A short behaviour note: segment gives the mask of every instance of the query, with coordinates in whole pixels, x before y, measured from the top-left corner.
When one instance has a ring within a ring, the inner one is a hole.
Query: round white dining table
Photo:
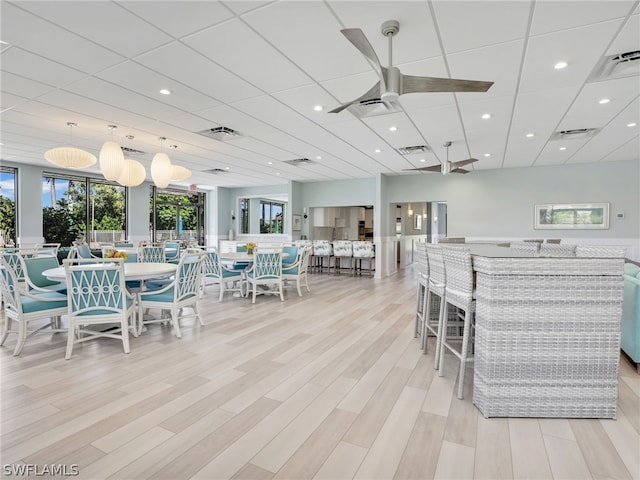
[[[124,276],[127,281],[142,281],[152,279],[164,278],[173,275],[177,269],[177,264],[165,263],[135,262],[130,263],[124,263]],[[66,280],[65,267],[59,267],[46,270],[41,274],[50,280],[62,282]]]

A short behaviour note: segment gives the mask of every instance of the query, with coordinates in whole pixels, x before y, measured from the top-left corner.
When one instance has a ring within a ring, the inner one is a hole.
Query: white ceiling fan
[[[361,29],[357,28],[341,29],[342,34],[364,55],[378,75],[380,79],[376,84],[359,98],[333,109],[328,113],[337,113],[354,104],[369,102],[379,99],[391,111],[397,111],[402,108],[398,101],[399,96],[410,93],[447,92],[485,92],[492,86],[494,82],[405,75],[392,63],[392,39],[399,31],[399,21],[389,20],[382,24],[381,31],[388,39],[389,67],[382,66],[373,48]]]
[[[406,171],[415,171],[438,172],[443,175],[447,175],[451,173],[455,173],[466,174],[470,171],[460,167],[479,161],[477,160],[479,159],[471,158],[454,162],[449,161],[449,148],[452,144],[451,140],[444,143],[447,153],[447,158],[445,162],[439,165],[435,165],[431,166],[408,169],[403,169]]]

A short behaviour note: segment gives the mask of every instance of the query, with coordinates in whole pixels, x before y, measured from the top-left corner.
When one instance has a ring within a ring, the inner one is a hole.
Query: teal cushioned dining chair
[[[219,295],[219,301],[222,301],[225,291],[239,292],[240,296],[244,296],[243,286],[244,282],[242,271],[226,269],[221,263],[217,249],[214,247],[210,247],[205,250],[205,255],[203,263],[202,285],[201,286],[200,296],[204,295],[206,286],[215,284],[219,285],[220,290]]]
[[[0,257],[0,289],[3,298],[5,318],[0,345],[4,344],[10,333],[17,333],[18,339],[12,355],[19,356],[29,336],[51,326],[53,332],[60,330],[60,316],[67,314],[67,296],[54,292],[34,294],[18,287],[18,280],[13,270],[5,260]],[[29,323],[49,319],[49,323],[39,326],[36,330],[28,331]],[[17,331],[12,329],[14,321],[19,325]]]
[[[165,311],[171,311],[171,321],[176,337],[181,338],[179,319],[184,317],[184,307],[192,307],[194,311],[194,316],[198,318],[200,324],[204,325],[199,312],[199,303],[203,263],[206,253],[202,251],[188,251],[181,257],[175,274],[172,281],[166,285],[154,291],[140,293],[138,305],[139,331],[140,333],[144,324],[166,322],[167,318],[144,320],[143,313],[144,309],[155,308]]]
[[[53,291],[66,295],[66,285],[62,282],[51,280],[44,276],[43,272],[50,269],[59,267],[57,257],[47,256],[39,257],[23,258],[23,269],[25,273],[25,280],[26,288],[33,293],[45,293]]]
[[[297,290],[299,296],[302,296],[301,287],[303,285],[305,286],[308,292],[310,292],[307,279],[308,265],[312,249],[312,246],[300,247],[299,246],[297,254],[293,263],[289,265],[285,265],[283,258],[282,276],[286,286],[287,281],[295,281]]]
[[[256,295],[279,295],[281,300],[284,301],[283,290],[282,286],[283,282],[282,275],[282,247],[257,246],[255,252],[252,266],[246,273],[247,281],[252,289],[252,303],[255,303]],[[265,290],[257,286],[266,286]]]
[[[66,276],[68,305],[68,338],[65,359],[70,359],[75,344],[102,337],[117,339],[122,341],[124,353],[129,353],[129,328],[135,328],[135,305],[134,298],[127,290],[125,286],[124,267],[123,259],[115,258],[107,259],[67,259],[63,261]],[[89,327],[103,324],[118,324],[119,328],[106,330]]]
[[[158,263],[162,263],[166,262],[165,249],[164,245],[147,245],[143,246],[140,246],[138,252],[138,262]]]
[[[165,255],[165,261],[175,263],[179,262],[180,252],[180,241],[164,241]]]

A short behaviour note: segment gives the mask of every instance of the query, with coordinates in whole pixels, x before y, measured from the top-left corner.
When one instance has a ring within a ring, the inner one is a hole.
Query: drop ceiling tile
[[[12,109],[29,101],[27,98],[16,95],[3,91],[0,95],[0,111]]]
[[[23,78],[26,82],[31,81],[36,81],[52,87],[60,87],[85,77],[85,73],[65,66],[38,55],[33,54],[17,47],[12,47],[1,53],[2,81],[2,87],[4,90],[4,77],[5,73],[10,73]],[[41,74],[46,71],[46,75]]]
[[[483,99],[480,97],[474,101],[460,101],[459,106],[465,130],[483,129],[485,130],[490,129],[496,131],[500,131],[503,136],[511,121],[513,96],[497,98],[489,99]],[[484,114],[488,114],[492,117],[488,119],[481,118]]]
[[[195,1],[182,0],[178,1],[117,1],[121,7],[130,11],[153,24],[176,39],[224,21],[232,17],[233,13],[220,2],[210,1]]]
[[[604,161],[622,161],[635,160],[637,161],[638,157],[638,153],[639,137],[637,136],[631,140],[610,153],[601,159]]]
[[[227,1],[220,2],[228,7],[230,10],[239,15],[262,7],[272,2],[272,0],[225,0]]]
[[[211,125],[205,125],[201,130],[222,126],[238,131],[240,135],[247,136],[257,137],[277,131],[273,126],[249,115],[234,107],[226,105],[221,105],[208,109],[199,111],[197,115],[205,120],[210,120]]]
[[[272,97],[264,95],[233,103],[233,107],[248,115],[283,131],[304,126],[313,125],[310,121],[289,107]]]
[[[369,71],[370,67],[364,58],[344,37],[339,31],[342,27],[324,3],[318,2],[277,2],[243,15],[243,19],[272,45],[294,62],[305,72],[317,80],[322,81],[341,76]],[[299,21],[302,17],[313,21]]]
[[[21,3],[21,7],[42,18],[78,35],[110,50],[119,52],[129,58],[171,41],[172,37],[163,32],[144,19],[132,14],[115,3],[109,2],[47,1],[32,1]],[[88,17],[94,20],[87,22]],[[157,6],[159,2],[153,2]]]
[[[173,106],[181,110],[192,112],[220,105],[218,101],[187,86],[143,66],[130,61],[128,61],[100,72],[96,77],[164,104]],[[159,93],[164,87],[172,93],[169,95],[163,95]]]
[[[621,23],[621,19],[534,37],[530,39],[527,49],[520,88],[520,92],[525,93],[540,90],[555,89],[582,84],[604,52],[604,45],[608,45]],[[554,69],[554,65],[560,61],[565,61],[569,64],[566,68],[559,70]]]
[[[536,2],[531,30],[532,36],[593,24],[612,19],[624,17],[629,13],[634,4],[633,0],[621,1],[610,0],[605,2],[596,2],[588,0],[575,0],[571,1],[550,1]]]
[[[403,112],[386,115],[366,118],[361,120],[366,124],[381,138],[394,148],[424,144],[425,140],[417,128]],[[396,127],[397,131],[389,131],[392,126]]]
[[[518,95],[513,116],[513,124],[525,126],[529,123],[535,122],[539,123],[543,120],[553,125],[553,129],[561,120],[574,101],[580,90],[580,86],[574,84],[574,86],[555,89],[539,90],[534,92],[522,93]]]
[[[2,93],[9,93],[27,99],[35,98],[43,94],[52,90],[52,87],[43,83],[19,76],[13,74],[8,72],[2,72],[0,75],[0,80],[2,87]]]
[[[174,43],[135,58],[136,61],[149,68],[165,75],[223,103],[228,103],[262,94],[261,91],[233,73],[229,72],[203,56],[184,45],[178,43]]]
[[[301,113],[309,120],[320,125],[331,123],[338,123],[344,121],[348,114],[346,111],[345,115],[337,114],[328,112],[337,106],[336,100],[319,85],[314,84],[274,93],[273,97],[285,104],[294,110]],[[323,106],[323,110],[318,112],[313,109],[317,105]]]
[[[640,14],[635,14],[628,19],[621,31],[607,50],[606,55],[613,55],[640,50]]]
[[[444,48],[447,53],[452,53],[524,38],[529,18],[531,1],[459,1],[437,0],[433,2],[436,19],[440,28]],[[510,21],[503,21],[506,17]]]
[[[259,85],[261,89],[268,93],[284,90],[312,83],[312,79],[293,63],[274,48],[268,44],[254,31],[242,21],[235,19],[205,30],[189,37],[184,42],[205,56],[254,85]],[[246,60],[253,57],[253,61]]]
[[[571,139],[567,140],[549,141],[536,160],[535,166],[548,165],[566,164],[572,156],[576,154],[588,141],[587,139]],[[566,150],[560,150],[561,147],[566,147]]]
[[[76,69],[86,73],[92,73],[108,67],[123,61],[125,57],[84,38],[67,30],[29,13],[13,4],[2,2],[2,40],[14,45],[18,45],[23,49],[64,65],[72,66]]]
[[[447,141],[458,141],[464,139],[464,134],[458,111],[455,105],[446,105],[441,107],[413,112],[411,116],[416,126],[425,138],[430,146],[435,147],[442,144]]]

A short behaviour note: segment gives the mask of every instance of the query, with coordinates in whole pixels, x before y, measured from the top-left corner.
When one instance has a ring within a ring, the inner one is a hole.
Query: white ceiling
[[[489,169],[639,159],[638,126],[626,126],[640,121],[640,67],[622,69],[622,77],[590,82],[590,75],[602,57],[640,49],[640,11],[637,0],[535,1],[186,1],[1,1],[1,16],[1,128],[1,160],[48,166],[42,155],[48,149],[70,143],[96,154],[110,137],[107,124],[118,125],[113,138],[122,145],[147,153],[136,157],[148,168],[154,153],[160,150],[160,135],[173,162],[191,169],[194,176],[182,184],[197,184],[200,188],[261,185],[371,177],[378,173],[416,175],[402,170],[446,161],[445,141],[451,141],[449,160],[480,159],[470,169]],[[339,33],[342,28],[361,28],[386,66],[388,57],[388,41],[380,32],[381,23],[391,18],[400,22],[400,31],[393,41],[393,62],[404,74],[495,81],[487,93],[426,93],[401,95],[402,112],[359,118],[347,110],[335,115],[328,111],[365,93],[378,78],[362,55]],[[237,130],[242,136],[218,142],[194,132],[221,126]],[[596,136],[558,141],[550,137],[558,130],[598,128]],[[427,154],[402,156],[396,148],[426,144],[433,149]],[[293,167],[282,161],[309,157],[313,164]],[[71,142],[67,121],[77,122]],[[569,63],[564,70],[553,69],[559,60]],[[204,170],[229,169],[217,176]],[[169,96],[158,93],[163,87],[173,92]],[[97,164],[86,171],[99,172]]]

